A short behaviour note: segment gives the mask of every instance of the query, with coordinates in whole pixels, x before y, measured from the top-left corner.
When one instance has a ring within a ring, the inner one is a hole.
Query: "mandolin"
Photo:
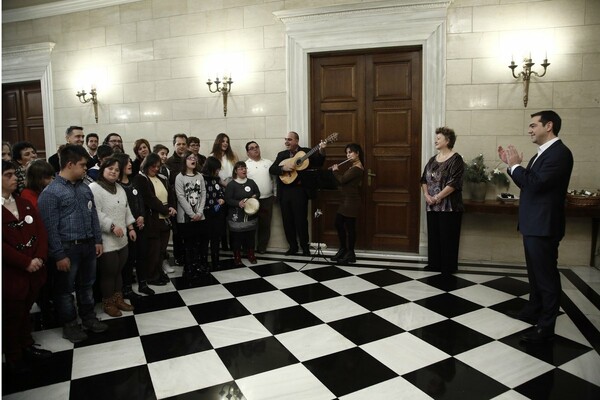
[[[282,171],[282,173],[279,177],[282,182],[286,184],[290,184],[294,182],[298,175],[297,171],[301,171],[307,168],[309,164],[309,157],[319,150],[319,144],[306,153],[303,151],[298,151],[295,156],[284,160],[278,166],[287,166],[292,169],[289,171]],[[334,132],[322,141],[328,144],[334,142],[338,139],[338,133]]]

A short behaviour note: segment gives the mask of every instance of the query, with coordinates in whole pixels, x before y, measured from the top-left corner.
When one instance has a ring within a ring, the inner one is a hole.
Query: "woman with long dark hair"
[[[224,133],[220,133],[216,136],[210,156],[217,158],[221,164],[219,175],[221,179],[221,185],[226,186],[232,178],[234,164],[238,161],[238,157],[232,150],[229,136]]]
[[[142,138],[138,139],[134,142],[133,150],[135,158],[132,162],[132,178],[139,173],[141,164],[143,160],[151,151],[151,146],[147,139]]]
[[[184,270],[184,277],[193,278],[207,271],[207,253],[203,249],[201,245],[203,233],[202,226],[205,220],[204,213],[204,208],[206,197],[206,189],[204,179],[201,174],[197,171],[197,164],[198,160],[197,156],[190,151],[186,151],[183,156],[183,160],[181,172],[176,176],[175,183],[175,191],[177,199],[177,220],[178,228],[182,235],[185,255]]]
[[[338,235],[339,243],[339,251],[330,259],[341,264],[355,263],[356,221],[360,206],[360,194],[359,189],[362,183],[364,172],[364,154],[360,145],[356,143],[350,143],[345,148],[346,157],[352,164],[342,173],[337,163],[332,166],[333,173],[340,186],[342,201],[338,209],[335,220],[335,225]]]
[[[128,255],[128,240],[136,241],[137,234],[134,228],[135,219],[130,210],[125,191],[117,182],[120,175],[119,161],[114,158],[108,158],[102,162],[97,181],[90,184],[90,189],[93,193],[102,235],[103,253],[98,259],[98,269],[100,273],[100,286],[102,294],[103,311],[111,317],[117,317],[122,315],[121,311],[133,311],[134,307],[124,301],[122,290],[123,283],[122,278],[122,269],[126,263]]]
[[[123,286],[123,297],[130,300],[136,299],[142,296],[133,291],[132,287],[133,283],[133,269],[136,268],[138,281],[147,281],[146,263],[144,261],[144,253],[146,249],[146,244],[144,227],[145,215],[145,209],[142,197],[138,190],[133,187],[132,178],[132,163],[128,154],[121,153],[116,153],[112,156],[119,162],[120,174],[118,182],[126,192],[128,204],[135,221],[133,225],[137,236],[135,241],[131,240],[128,241],[128,256],[127,261],[122,270]]]
[[[143,160],[140,173],[133,178],[133,185],[142,196],[145,207],[145,226],[148,248],[145,261],[148,266],[147,282],[139,280],[139,292],[153,294],[152,290],[146,290],[148,284],[158,286],[165,286],[170,280],[162,269],[162,264],[170,236],[170,223],[169,216],[176,216],[175,201],[167,179],[158,174],[162,164],[159,154],[151,153]]]
[[[51,164],[44,160],[40,159],[37,159],[32,161],[26,171],[26,186],[21,193],[21,197],[29,201],[37,208],[37,200],[43,189],[51,183],[54,178],[55,172]]]
[[[211,269],[216,271],[219,267],[219,250],[220,240],[225,230],[225,213],[224,209],[225,199],[224,189],[220,183],[219,173],[221,165],[220,161],[214,157],[210,156],[206,160],[202,169],[202,173],[206,188],[206,199],[204,209],[205,222],[203,225],[203,230],[202,251],[207,254],[210,243],[211,265]]]

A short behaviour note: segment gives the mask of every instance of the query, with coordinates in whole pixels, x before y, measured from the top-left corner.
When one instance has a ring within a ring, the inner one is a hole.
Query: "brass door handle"
[[[368,169],[367,175],[368,177],[368,186],[371,186],[372,178],[372,177],[376,177],[376,174],[371,171],[371,169]]]

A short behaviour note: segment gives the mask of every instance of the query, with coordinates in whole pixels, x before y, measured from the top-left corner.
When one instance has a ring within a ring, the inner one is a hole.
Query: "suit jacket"
[[[47,262],[48,252],[48,237],[43,221],[37,210],[27,201],[15,195],[15,199],[19,214],[19,220],[6,208],[2,206],[2,294],[3,298],[14,300],[24,300],[30,291],[37,291],[45,284],[47,271],[45,266],[33,273],[25,270],[33,258],[39,258]],[[20,247],[30,242],[31,246]],[[31,218],[31,223],[25,222]]]
[[[315,168],[320,168],[323,164],[326,158],[317,150],[309,159],[309,165],[307,169],[298,172],[298,175],[295,181],[288,185],[284,184],[280,179],[277,179],[277,192],[278,196],[282,196],[285,190],[294,187],[301,186],[306,192],[308,198],[312,198],[315,196],[318,184],[318,177]],[[278,153],[275,160],[269,169],[270,174],[280,176],[283,172],[282,167],[278,166],[282,161],[290,158],[290,153],[287,149]],[[298,150],[307,153],[312,149],[309,148],[299,147]]]
[[[532,158],[526,168],[519,167],[515,168],[511,176],[516,185],[521,189],[519,204],[518,229],[525,236],[543,236],[556,238],[560,240],[565,234],[565,201],[573,164],[573,158],[571,150],[559,139],[547,149],[536,159]]]

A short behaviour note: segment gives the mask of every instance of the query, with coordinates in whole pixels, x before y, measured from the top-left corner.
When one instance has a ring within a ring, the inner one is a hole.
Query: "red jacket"
[[[47,271],[45,266],[35,272],[28,272],[26,269],[33,258],[39,258],[47,262],[48,246],[48,238],[46,229],[38,212],[28,201],[15,196],[15,199],[19,213],[19,220],[6,208],[2,206],[2,274],[3,298],[15,300],[23,300],[30,291],[37,291],[45,284]],[[22,246],[30,242],[31,246]]]

